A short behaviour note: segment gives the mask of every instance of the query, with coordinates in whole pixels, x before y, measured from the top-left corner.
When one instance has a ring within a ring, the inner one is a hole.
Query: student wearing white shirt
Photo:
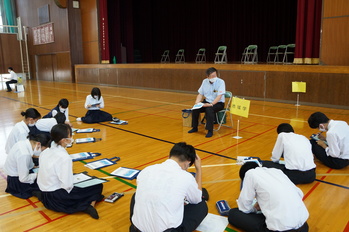
[[[230,224],[245,231],[261,231],[265,232],[274,231],[290,231],[307,232],[309,229],[307,222],[309,215],[308,211],[302,200],[303,194],[301,190],[293,184],[285,174],[281,170],[273,168],[258,167],[257,163],[253,162],[246,162],[241,168],[239,173],[243,186],[237,201],[239,208],[234,208],[229,211],[228,220]],[[252,203],[257,200],[255,204]]]
[[[34,126],[30,128],[30,134],[51,133],[50,132],[54,125],[62,123],[65,123],[66,119],[65,114],[60,112],[57,112],[54,117],[50,118],[43,118],[36,121],[35,126]],[[32,129],[33,128],[35,129]]]
[[[198,91],[198,94],[196,98],[195,105],[201,102],[205,104],[199,109],[192,110],[192,129],[187,132],[190,133],[194,133],[198,131],[198,122],[199,116],[201,112],[205,112],[206,123],[205,128],[207,131],[206,137],[208,138],[213,136],[213,130],[215,117],[215,113],[223,109],[225,100],[224,93],[225,95],[225,81],[217,77],[218,71],[213,67],[206,69],[206,74],[207,78],[204,79]]]
[[[85,123],[96,123],[108,121],[118,121],[120,120],[115,117],[111,117],[113,116],[107,112],[100,110],[104,108],[104,102],[100,89],[95,87],[91,90],[91,94],[86,97],[85,106],[86,109],[88,110],[85,116],[80,118],[77,118],[77,121],[81,121]]]
[[[277,128],[278,137],[274,146],[272,153],[271,161],[263,161],[263,167],[272,167],[280,169],[287,175],[294,184],[303,184],[310,183],[314,181],[316,177],[316,167],[313,156],[309,139],[302,135],[296,134],[295,135],[293,127],[287,123],[281,123]],[[280,164],[279,162],[282,155],[284,158],[285,164]]]
[[[32,196],[34,192],[39,190],[38,186],[36,182],[37,173],[33,172],[34,165],[32,157],[34,156],[39,156],[42,151],[46,149],[49,145],[50,137],[44,134],[38,135],[29,135],[28,139],[17,142],[11,149],[6,159],[4,166],[5,173],[7,174],[7,187],[5,192],[12,194],[14,196],[21,198],[26,199]]]
[[[40,113],[34,108],[28,108],[25,112],[21,111],[21,115],[25,117],[22,121],[17,123],[12,130],[9,135],[6,142],[5,149],[6,153],[9,154],[10,150],[16,142],[26,139],[29,133],[29,127],[30,127],[34,126],[36,121],[41,117]]]
[[[52,140],[51,147],[42,152],[39,158],[40,166],[37,181],[39,187],[42,192],[42,196],[40,198],[45,207],[58,212],[62,212],[70,214],[77,212],[84,212],[88,214],[93,218],[98,219],[99,217],[98,213],[94,207],[96,202],[103,200],[104,196],[101,194],[104,185],[100,184],[84,188],[74,187],[73,182],[73,170],[72,159],[64,148],[73,143],[72,135],[72,131],[70,126],[66,124],[57,124],[52,128],[51,133]]]
[[[345,121],[331,120],[322,112],[314,112],[308,119],[308,123],[311,128],[320,130],[320,133],[318,134],[319,140],[311,139],[312,149],[313,153],[322,163],[331,168],[336,169],[341,169],[349,165],[349,125]],[[321,132],[326,132],[326,136],[322,135]]]
[[[56,114],[60,112],[64,114],[66,119],[65,122],[67,124],[71,126],[72,126],[69,119],[69,111],[68,107],[69,105],[69,101],[67,99],[63,98],[61,98],[56,107],[52,109],[49,113],[42,117],[45,118],[53,118]]]
[[[194,231],[208,213],[208,208],[205,200],[208,200],[208,193],[202,190],[202,182],[201,159],[196,155],[194,147],[183,142],[174,145],[170,152],[169,159],[162,163],[150,166],[141,171],[137,178],[137,189],[135,195],[131,198],[130,213],[131,222],[130,231],[135,232],[141,231],[146,232],[181,231]],[[196,173],[195,177],[186,170],[194,163],[196,169]],[[185,204],[184,200],[188,201]]]
[[[16,73],[14,72],[12,67],[9,67],[8,70],[9,74],[10,72],[10,77],[9,79],[11,80],[7,81],[6,80],[7,92],[11,92],[12,90],[10,86],[10,84],[14,84],[18,82],[18,77]]]

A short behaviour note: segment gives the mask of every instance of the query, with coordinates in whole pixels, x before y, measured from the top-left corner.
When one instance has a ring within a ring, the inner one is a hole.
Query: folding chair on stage
[[[227,51],[227,46],[219,46],[215,55],[216,55],[214,61],[215,64],[226,64],[227,62],[227,56],[226,49]]]
[[[175,61],[175,63],[184,63],[185,61],[184,53],[184,49],[179,49],[176,56]]]
[[[206,63],[206,57],[205,53],[206,49],[204,48],[200,48],[198,51],[197,55],[196,56],[196,63]]]
[[[165,50],[161,58],[161,63],[170,63],[169,50]]]

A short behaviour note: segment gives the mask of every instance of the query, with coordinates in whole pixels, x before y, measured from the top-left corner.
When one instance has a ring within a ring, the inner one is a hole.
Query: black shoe
[[[192,129],[187,132],[189,133],[193,133],[198,131],[198,128],[197,127],[193,127]]]
[[[104,199],[104,195],[100,195],[100,197],[95,201],[99,202],[103,200]]]
[[[113,117],[112,120],[114,122],[119,122],[121,120],[115,117]]]
[[[5,92],[12,92],[12,90],[8,90]]]
[[[33,190],[32,195],[38,198],[38,200],[40,200],[41,202],[42,198],[42,192],[40,191],[34,191]]]
[[[92,218],[97,219],[99,219],[99,216],[97,211],[91,204],[87,209],[82,212],[89,214]]]
[[[210,200],[209,199],[209,196],[208,191],[204,188],[202,188],[202,199],[206,201]]]
[[[208,131],[205,137],[208,138],[213,136],[213,131],[209,130],[211,131]]]

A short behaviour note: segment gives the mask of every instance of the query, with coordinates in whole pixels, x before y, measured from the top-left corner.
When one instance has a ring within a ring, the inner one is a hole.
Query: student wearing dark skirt
[[[86,97],[85,106],[86,109],[88,110],[85,116],[80,118],[77,118],[77,121],[81,121],[85,123],[96,123],[108,121],[118,121],[120,120],[114,117],[113,119],[112,115],[107,112],[100,110],[104,108],[104,100],[101,94],[100,88],[96,88],[96,87],[92,89],[91,94]]]
[[[56,116],[59,112],[64,114],[65,116],[65,123],[71,126],[72,126],[69,119],[69,111],[68,107],[69,105],[69,101],[67,99],[63,98],[61,98],[56,107],[52,109],[49,113],[42,117],[45,118],[52,118]]]
[[[33,192],[40,191],[36,182],[37,173],[33,172],[34,165],[32,157],[35,156],[39,156],[41,152],[47,148],[49,144],[50,137],[44,134],[38,135],[29,135],[28,139],[17,142],[12,148],[9,153],[6,159],[4,167],[5,172],[7,175],[7,187],[5,192],[12,194],[14,196],[21,198],[26,199],[33,196]]]
[[[289,178],[294,184],[303,184],[310,183],[314,181],[316,177],[316,167],[309,139],[302,135],[294,133],[294,129],[290,124],[286,123],[281,123],[277,128],[278,137],[274,146],[272,153],[271,161],[263,161],[263,165],[264,167],[281,169]],[[284,164],[279,163],[282,156],[284,157]]]
[[[42,193],[41,200],[44,205],[47,209],[70,214],[78,212],[85,212],[97,220],[99,217],[98,213],[94,207],[96,202],[103,200],[104,196],[102,195],[103,185],[100,184],[89,187],[83,188],[74,187],[73,182],[73,175],[72,160],[65,148],[73,142],[72,135],[72,131],[70,126],[66,124],[57,124],[52,128],[51,133],[52,142],[50,148],[41,153],[39,160],[40,166],[37,182]]]

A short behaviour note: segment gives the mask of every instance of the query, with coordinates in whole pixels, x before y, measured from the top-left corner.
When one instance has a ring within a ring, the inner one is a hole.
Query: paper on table
[[[209,213],[208,213],[204,220],[201,223],[196,229],[197,231],[206,232],[224,232],[228,224],[228,220],[227,217],[224,217],[222,216]]]

